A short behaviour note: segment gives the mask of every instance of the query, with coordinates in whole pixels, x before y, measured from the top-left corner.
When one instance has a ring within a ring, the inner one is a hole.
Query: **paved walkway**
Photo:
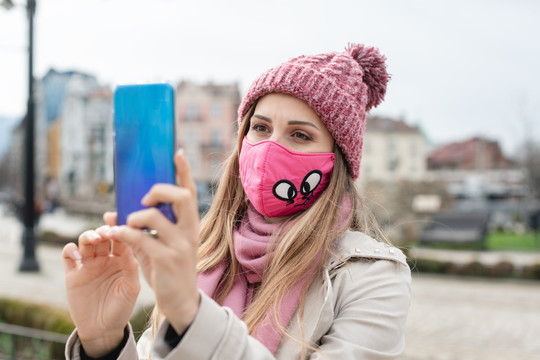
[[[18,271],[22,256],[21,236],[23,227],[12,217],[3,216],[1,207],[0,210],[0,297],[20,298],[30,301],[68,308],[64,284],[64,270],[61,255],[62,247],[39,245],[36,251],[36,257],[40,266],[40,272],[34,273],[22,273]],[[72,219],[62,215],[43,219],[44,225],[51,226],[58,226],[61,230],[62,234],[67,236],[79,233],[87,229],[85,221],[80,219]],[[137,303],[138,307],[154,303],[154,294],[141,276],[141,292]]]
[[[442,262],[450,260],[457,264],[465,264],[475,262],[479,262],[486,265],[494,265],[501,262],[509,262],[518,267],[540,264],[540,251],[533,252],[513,251],[466,251],[439,249],[435,249],[416,247],[410,250],[410,256],[417,258],[438,260]]]
[[[413,277],[412,288],[413,301],[406,327],[407,348],[402,359],[413,360],[525,360],[540,359],[540,282],[493,280],[417,274]]]
[[[515,359],[524,360],[540,359],[540,282],[491,280],[418,274],[414,274],[412,286],[413,301],[406,329],[407,348],[400,360],[482,360]],[[20,226],[13,218],[2,217],[0,213],[0,297],[11,297],[63,307],[67,306],[65,296],[60,248],[39,246],[37,256],[42,269],[39,273],[21,273],[17,271],[22,252],[20,245]],[[143,287],[138,305],[153,303],[153,294],[143,280]],[[85,222],[69,221],[72,231],[84,231]],[[56,220],[43,218],[45,224],[54,225]]]

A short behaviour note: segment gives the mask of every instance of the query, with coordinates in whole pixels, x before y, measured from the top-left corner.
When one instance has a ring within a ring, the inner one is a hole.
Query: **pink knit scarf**
[[[235,248],[235,254],[238,260],[240,267],[231,290],[225,299],[223,305],[231,308],[238,317],[242,318],[243,314],[252,302],[254,286],[262,281],[263,269],[268,257],[274,254],[267,252],[273,234],[281,224],[277,223],[273,224],[267,223],[261,215],[250,206],[244,219],[234,232],[233,237]],[[289,322],[299,303],[303,287],[304,287],[309,276],[304,276],[293,286],[282,300],[278,317],[280,325],[285,328]],[[277,349],[282,336],[274,322],[274,314],[270,310],[254,335],[262,343],[274,354]],[[198,275],[198,287],[209,296],[214,297],[216,289],[227,264],[225,262],[210,271]]]
[[[269,223],[250,205],[242,223],[235,229],[233,236],[235,251],[240,267],[231,290],[224,300],[223,305],[231,308],[240,319],[253,300],[253,292],[255,285],[261,282],[263,275],[263,270],[268,256],[273,256],[273,252],[268,252],[269,247],[274,247],[269,243],[272,239],[272,234],[282,225],[278,223],[273,224]],[[286,328],[299,304],[303,288],[311,277],[316,269],[312,267],[309,271],[292,286],[282,300],[279,309],[278,320],[281,327]],[[274,313],[272,308],[255,332],[254,336],[274,354],[278,348],[282,335],[274,321]],[[213,298],[220,280],[228,264],[224,262],[210,271],[205,272],[198,275],[198,286],[204,293]],[[337,227],[344,226],[350,214],[351,208],[351,201],[346,198],[340,210],[340,222]]]

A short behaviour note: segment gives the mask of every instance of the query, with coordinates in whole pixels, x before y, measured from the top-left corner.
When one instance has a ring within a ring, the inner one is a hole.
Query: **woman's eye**
[[[293,134],[294,137],[300,140],[307,141],[311,140],[312,138],[308,135],[302,132],[297,132]]]
[[[268,131],[267,127],[261,124],[256,124],[252,126],[252,130],[256,132],[264,132]]]

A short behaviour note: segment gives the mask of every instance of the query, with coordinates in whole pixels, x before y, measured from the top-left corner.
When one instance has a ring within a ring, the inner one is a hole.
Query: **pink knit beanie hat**
[[[383,101],[389,76],[386,70],[385,58],[377,48],[351,43],[344,52],[334,52],[316,55],[297,57],[267,71],[254,81],[243,99],[238,111],[238,123],[240,124],[254,102],[259,98],[269,93],[283,93],[292,95],[305,101],[314,109],[333,136],[344,155],[352,178],[356,180],[359,175],[364,132],[367,112]]]

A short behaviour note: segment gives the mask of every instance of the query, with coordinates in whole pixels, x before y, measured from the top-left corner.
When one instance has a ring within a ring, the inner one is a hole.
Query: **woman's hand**
[[[124,330],[131,316],[140,288],[137,264],[129,248],[123,243],[112,239],[111,226],[104,226],[95,230],[87,231],[79,236],[79,247],[72,242],[64,247],[63,254],[66,288],[70,314],[77,328],[78,335],[87,355],[94,357],[98,357],[111,351],[121,343],[124,335]],[[108,225],[116,225],[116,214],[107,213],[104,217]]]
[[[158,307],[173,327],[177,333],[183,333],[196,316],[199,308],[200,297],[196,281],[197,250],[199,241],[199,222],[196,187],[187,161],[181,150],[174,157],[176,169],[176,179],[179,186],[164,184],[155,184],[142,200],[142,204],[151,208],[133,213],[127,217],[127,226],[115,227],[113,237],[129,246],[136,258],[147,281],[155,293]],[[171,204],[174,213],[177,220],[176,224],[171,222],[158,210],[151,207],[161,203]],[[145,228],[157,231],[157,238],[152,237],[142,230]]]

